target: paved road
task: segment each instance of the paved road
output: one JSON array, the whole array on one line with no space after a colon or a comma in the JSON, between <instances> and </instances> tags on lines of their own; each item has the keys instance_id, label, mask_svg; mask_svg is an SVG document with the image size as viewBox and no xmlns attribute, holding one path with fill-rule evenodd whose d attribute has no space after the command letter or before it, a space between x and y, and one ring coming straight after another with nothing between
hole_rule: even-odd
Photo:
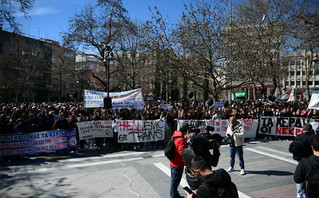
<instances>
[{"instance_id":1,"label":"paved road","mask_svg":"<svg viewBox=\"0 0 319 198\"><path fill-rule=\"evenodd\" d=\"M135 197L148 198L152 197L165 198L169 197L170 174L168 161L163 154L163 149L155 149L143 151L127 151L111 152L105 149L93 152L77 153L70 156L66 156L53 154L44 154L29 156L14 164L2 163L0 175L0 196L4 198L11 197L81 197L98 198L107 197L114 198ZM277 198L295 197L296 188L293 179L293 173L296 166L296 162L292 160L292 156L287 150L290 141L272 141L268 142L252 141L246 141L244 148L244 156L247 175L240 176L239 172L238 159L236 158L235 171L230 174L240 193L241 198L251 197L256 198L268 197ZM223 145L221 149L221 156L219 164L216 168L229 168L229 162L228 145ZM181 187L187 183L183 178L179 191L185 195Z\"/></svg>"}]
</instances>

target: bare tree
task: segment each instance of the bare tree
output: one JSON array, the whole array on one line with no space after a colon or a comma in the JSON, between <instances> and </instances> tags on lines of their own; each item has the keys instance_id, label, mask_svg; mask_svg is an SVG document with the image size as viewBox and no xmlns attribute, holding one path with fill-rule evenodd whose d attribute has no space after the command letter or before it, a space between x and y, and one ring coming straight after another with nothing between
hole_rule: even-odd
<instances>
[{"instance_id":1,"label":"bare tree","mask_svg":"<svg viewBox=\"0 0 319 198\"><path fill-rule=\"evenodd\" d=\"M116 64L113 65L112 76L115 76L116 82L117 86L114 87L121 87L125 89L135 89L139 87L145 87L150 81L154 75L153 67L149 60L152 55L143 48L144 38L141 29L142 23L138 24L136 21L134 24L134 32L127 28L124 34L119 41L119 49L116 53Z\"/></svg>"},{"instance_id":2,"label":"bare tree","mask_svg":"<svg viewBox=\"0 0 319 198\"><path fill-rule=\"evenodd\" d=\"M309 80L312 75L313 66L315 65L314 55L316 51L318 54L319 44L319 13L318 15L319 6L318 2L314 0L294 0L294 7L292 7L292 17L291 30L294 43L292 42L293 46L296 51L301 52L301 55L304 59L304 64L306 89L306 95L308 99L310 98L309 85ZM316 68L319 69L319 66Z\"/></svg>"},{"instance_id":3,"label":"bare tree","mask_svg":"<svg viewBox=\"0 0 319 198\"><path fill-rule=\"evenodd\" d=\"M224 55L223 53L224 45L223 38L224 18L223 12L226 4L216 2L210 4L205 1L195 1L187 6L185 3L185 9L181 20L178 24L174 25L169 24L165 18L161 15L160 11L155 8L155 13L152 21L148 21L149 38L154 49L158 49L158 52L162 53L168 59L167 70L170 73L179 75L181 79L185 78L189 84L192 84L203 91L209 93L217 100L221 92L225 89L225 85L227 82L222 68Z\"/></svg>"},{"instance_id":4,"label":"bare tree","mask_svg":"<svg viewBox=\"0 0 319 198\"><path fill-rule=\"evenodd\" d=\"M88 46L95 49L96 53L86 54L88 56L92 56L104 63L105 70L106 72L108 66L105 60L108 60L109 56L109 49L115 50L119 47L118 43L123 33L123 29L132 27L127 15L127 11L122 5L122 0L99 0L95 6L89 4L80 12L82 13L77 14L69 20L69 31L64 33L64 40L67 42L74 43L79 46L81 45ZM106 79L100 76L96 76L92 71L92 76L99 80L106 88L108 86Z\"/></svg>"},{"instance_id":5,"label":"bare tree","mask_svg":"<svg viewBox=\"0 0 319 198\"><path fill-rule=\"evenodd\" d=\"M256 84L260 84L262 88L263 88L266 81L270 81L272 80L274 87L272 94L275 92L278 82L285 74L280 66L280 54L286 45L287 37L287 21L289 14L291 3L286 0L272 0L268 1L260 0L248 0L240 2L236 7L234 23L232 25L232 33L231 37L233 46L232 54L236 62L241 69L240 76L246 81L253 84L254 99L256 99Z\"/></svg>"},{"instance_id":6,"label":"bare tree","mask_svg":"<svg viewBox=\"0 0 319 198\"><path fill-rule=\"evenodd\" d=\"M74 92L74 87L76 87L76 83L75 62L75 52L72 50L63 46L59 46L58 44L53 44L52 49L53 53L52 54L52 79L54 79L56 87L55 88L57 92L59 97L59 101L62 101L62 97L65 96L69 95L70 93Z\"/></svg>"},{"instance_id":7,"label":"bare tree","mask_svg":"<svg viewBox=\"0 0 319 198\"><path fill-rule=\"evenodd\" d=\"M5 24L8 24L9 28L10 29L11 29L15 32L19 32L19 28L20 24L17 23L15 17L16 10L20 11L25 17L29 17L27 15L29 10L33 7L34 0L1 0L0 16L0 27ZM18 7L18 9L15 8Z\"/></svg>"}]
</instances>

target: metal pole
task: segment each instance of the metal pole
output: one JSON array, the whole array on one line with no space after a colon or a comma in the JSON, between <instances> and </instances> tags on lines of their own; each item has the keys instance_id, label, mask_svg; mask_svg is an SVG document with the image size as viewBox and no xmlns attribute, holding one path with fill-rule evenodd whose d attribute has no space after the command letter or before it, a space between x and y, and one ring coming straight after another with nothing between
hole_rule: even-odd
<instances>
[{"instance_id":1,"label":"metal pole","mask_svg":"<svg viewBox=\"0 0 319 198\"><path fill-rule=\"evenodd\" d=\"M110 77L109 72L110 62L109 58L110 52L108 52L107 63L107 96L109 99L109 79Z\"/></svg>"}]
</instances>

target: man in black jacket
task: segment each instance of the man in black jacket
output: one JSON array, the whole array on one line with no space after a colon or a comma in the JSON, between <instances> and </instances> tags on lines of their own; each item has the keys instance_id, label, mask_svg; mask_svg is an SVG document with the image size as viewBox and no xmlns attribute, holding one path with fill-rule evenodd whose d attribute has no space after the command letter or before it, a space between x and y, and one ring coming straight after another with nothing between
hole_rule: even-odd
<instances>
[{"instance_id":1,"label":"man in black jacket","mask_svg":"<svg viewBox=\"0 0 319 198\"><path fill-rule=\"evenodd\" d=\"M188 135L188 141L189 147L183 150L183 151L182 155L185 166L186 166L185 171L186 179L188 184L192 190L194 190L198 188L200 184L201 181L192 174L189 168L191 160L195 157L197 156L201 156L210 166L216 167L218 163L220 155L219 148L221 144L222 138L219 134L208 135L204 135L200 133L190 132ZM210 149L213 149L213 154L211 154Z\"/></svg>"},{"instance_id":2,"label":"man in black jacket","mask_svg":"<svg viewBox=\"0 0 319 198\"><path fill-rule=\"evenodd\" d=\"M308 123L303 125L303 132L297 135L295 139L289 146L289 153L290 151L293 155L293 159L299 162L302 158L308 157L313 154L311 146L311 144L315 136L315 135L312 129L312 125ZM303 197L304 187L304 182L300 182L302 183L296 183L297 193L297 198L299 198Z\"/></svg>"},{"instance_id":3,"label":"man in black jacket","mask_svg":"<svg viewBox=\"0 0 319 198\"><path fill-rule=\"evenodd\" d=\"M306 187L306 190L307 198L318 198L319 196L319 135L316 135L313 140L312 145L313 155L307 158L303 158L299 163L295 171L294 175L294 179L296 183L302 183L307 181L308 183Z\"/></svg>"},{"instance_id":4,"label":"man in black jacket","mask_svg":"<svg viewBox=\"0 0 319 198\"><path fill-rule=\"evenodd\" d=\"M219 169L215 171L212 171L211 167L202 157L198 156L193 158L190 164L190 169L192 173L195 177L200 178L202 181L200 185L197 190L196 190L191 194L186 191L187 198L193 198L195 193L197 198L209 198L213 197L215 198L227 196L227 197L238 198L238 194L237 189L235 184L231 182L231 178L229 174L223 169Z\"/></svg>"}]
</instances>

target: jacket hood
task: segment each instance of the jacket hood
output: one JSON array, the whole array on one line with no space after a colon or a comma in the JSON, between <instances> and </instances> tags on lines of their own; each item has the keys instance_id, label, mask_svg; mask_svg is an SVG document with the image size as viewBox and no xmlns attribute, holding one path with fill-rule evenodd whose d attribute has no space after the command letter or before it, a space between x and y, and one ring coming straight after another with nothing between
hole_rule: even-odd
<instances>
[{"instance_id":1,"label":"jacket hood","mask_svg":"<svg viewBox=\"0 0 319 198\"><path fill-rule=\"evenodd\" d=\"M219 169L215 171L213 171L213 174L206 175L201 178L205 183L216 185L220 185L224 183L227 183L231 181L231 178L229 174L223 169Z\"/></svg>"},{"instance_id":2,"label":"jacket hood","mask_svg":"<svg viewBox=\"0 0 319 198\"><path fill-rule=\"evenodd\" d=\"M175 131L172 136L173 138L176 137L182 137L180 136L184 137L185 136L181 133L183 132L177 131Z\"/></svg>"}]
</instances>

